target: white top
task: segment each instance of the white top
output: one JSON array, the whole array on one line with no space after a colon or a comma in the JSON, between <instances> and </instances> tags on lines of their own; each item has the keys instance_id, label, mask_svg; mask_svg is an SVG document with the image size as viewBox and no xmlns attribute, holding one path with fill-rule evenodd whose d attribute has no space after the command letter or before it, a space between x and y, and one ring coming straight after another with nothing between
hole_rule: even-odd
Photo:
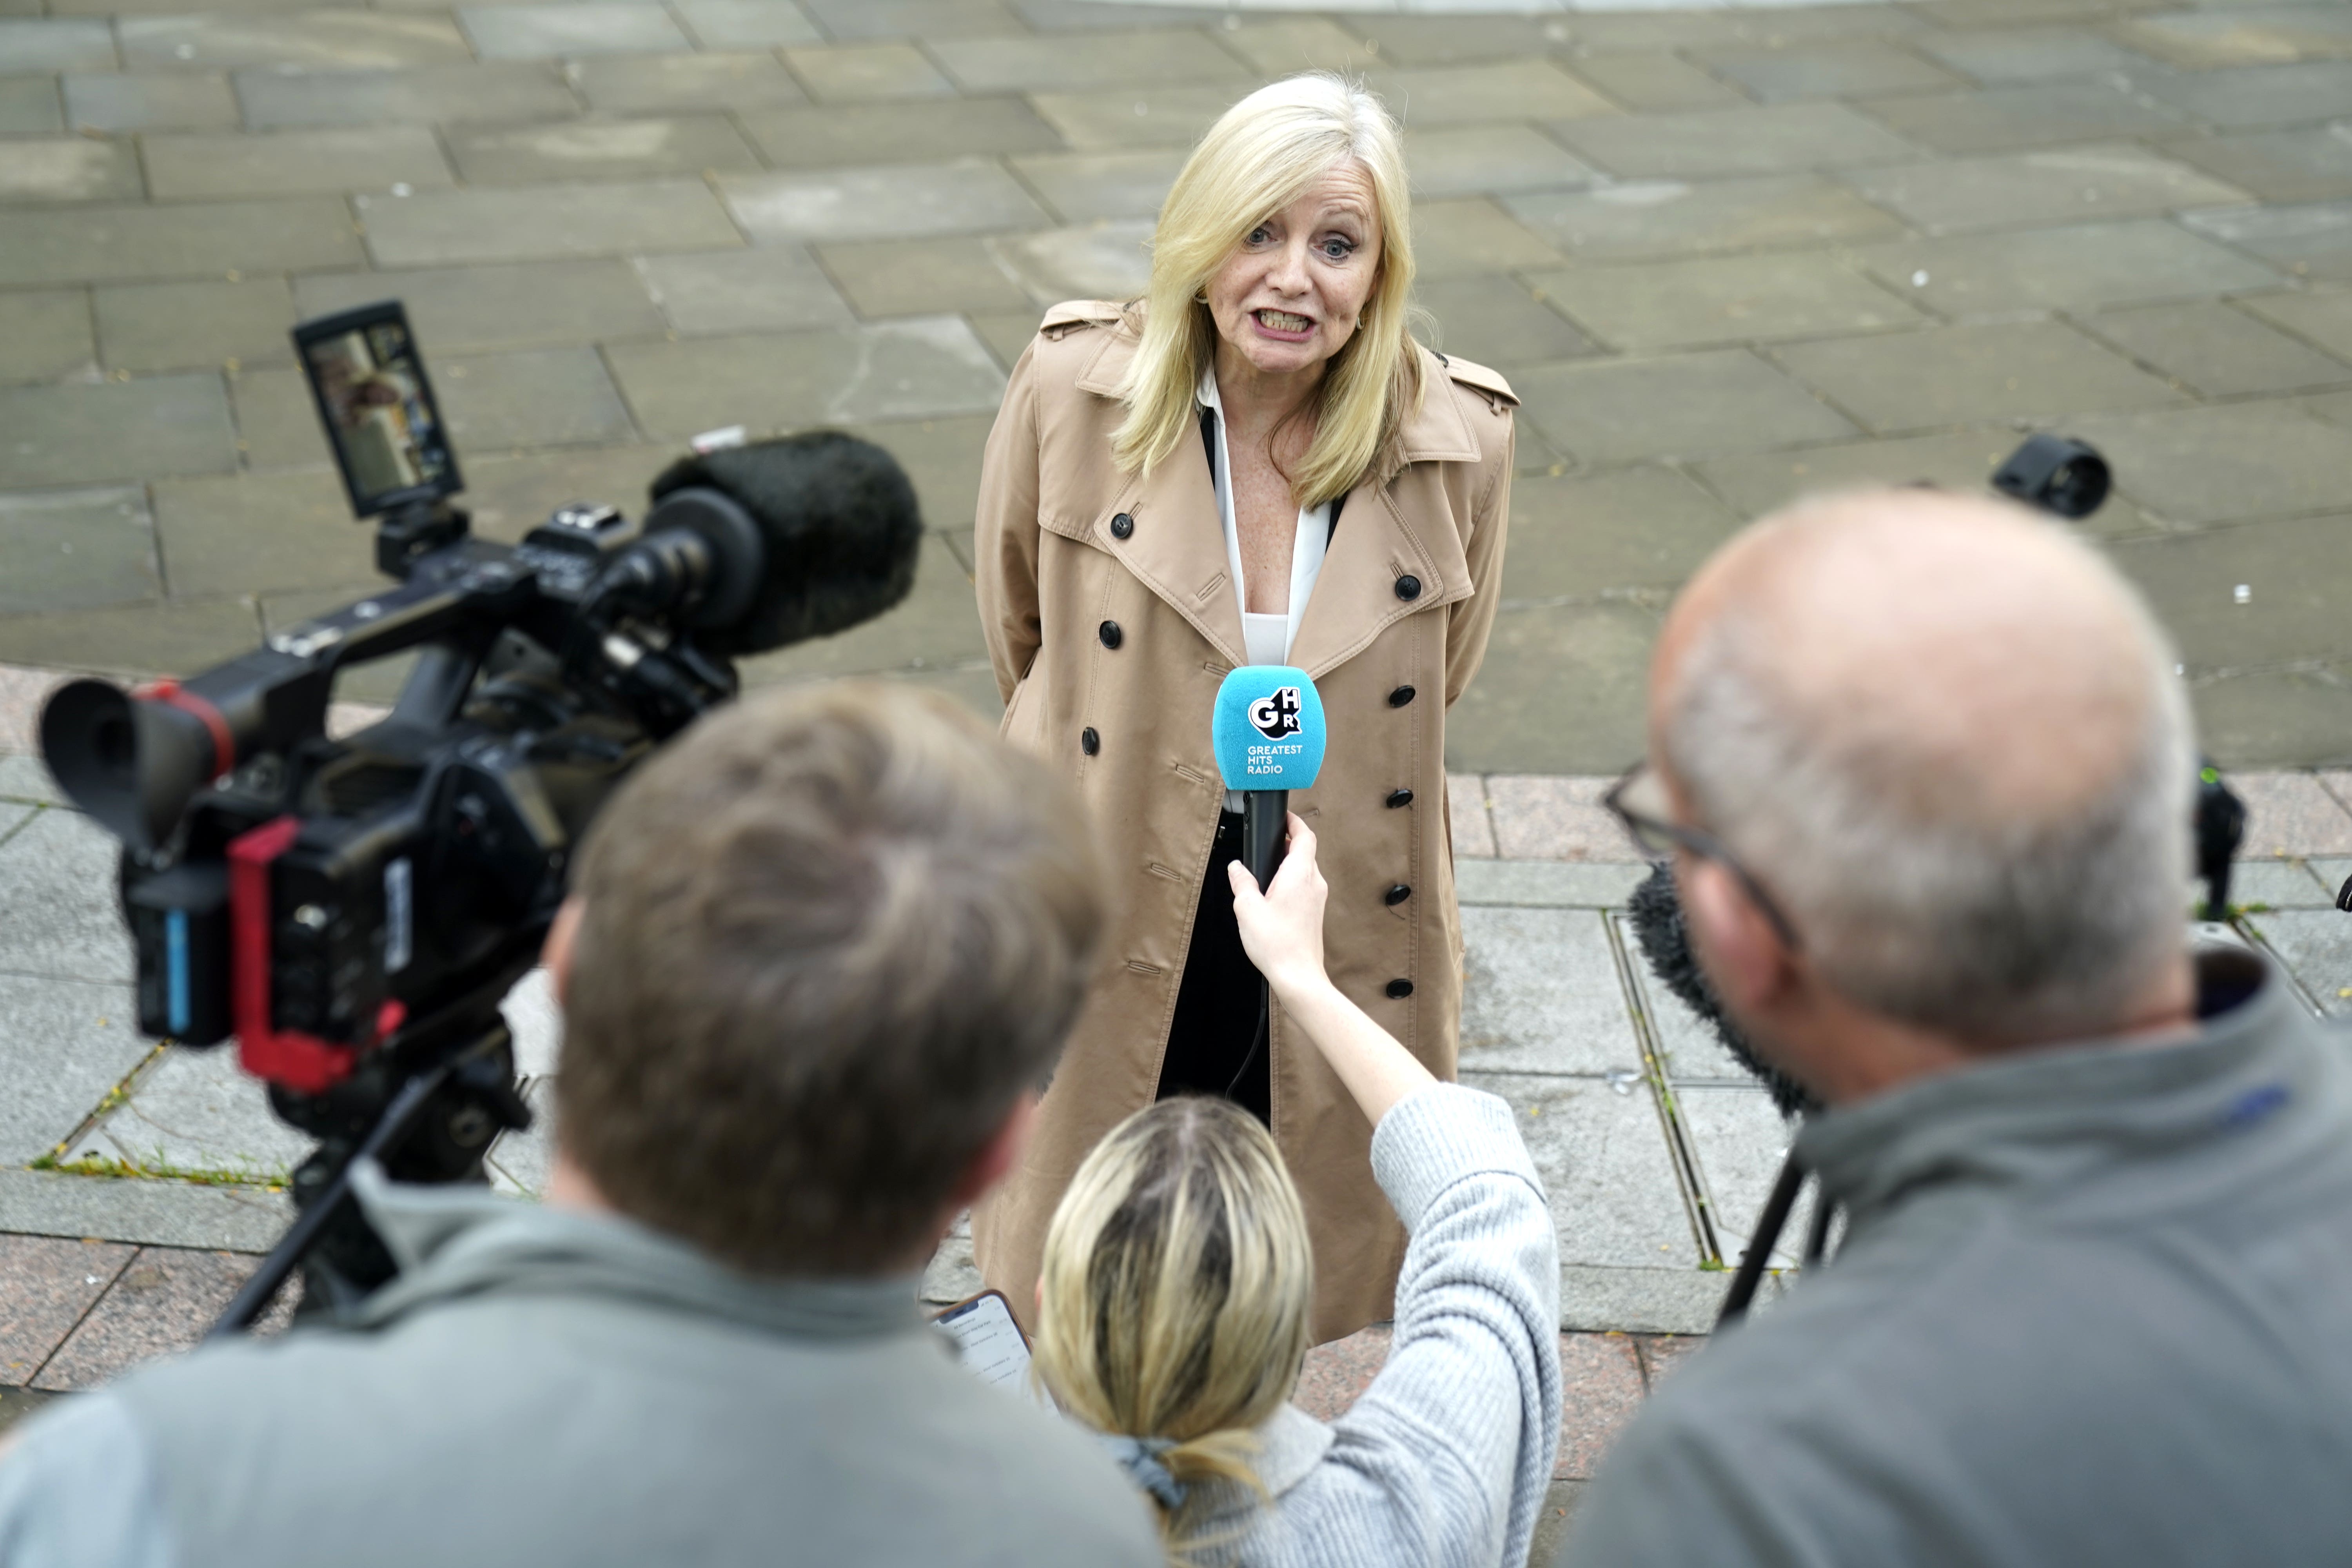
<instances>
[{"instance_id":1,"label":"white top","mask_svg":"<svg viewBox=\"0 0 2352 1568\"><path fill-rule=\"evenodd\" d=\"M1241 616L1244 651L1250 664L1287 665L1299 622L1326 557L1330 526L1330 502L1300 511L1295 536L1287 611L1283 614L1250 613L1248 603L1231 485L1225 422L1213 365L1204 370L1195 397L1200 405L1216 412L1212 479L1218 503L1230 574ZM1237 812L1243 808L1240 792L1227 791L1226 810Z\"/></svg>"}]
</instances>

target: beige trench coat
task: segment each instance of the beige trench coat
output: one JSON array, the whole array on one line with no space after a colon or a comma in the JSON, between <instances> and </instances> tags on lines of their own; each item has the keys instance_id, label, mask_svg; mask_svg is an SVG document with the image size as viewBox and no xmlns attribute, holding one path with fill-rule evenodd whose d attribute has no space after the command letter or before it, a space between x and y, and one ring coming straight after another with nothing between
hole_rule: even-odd
<instances>
[{"instance_id":1,"label":"beige trench coat","mask_svg":"<svg viewBox=\"0 0 2352 1568\"><path fill-rule=\"evenodd\" d=\"M1024 1164L974 1213L974 1242L985 1279L1028 1318L1046 1227L1076 1167L1111 1126L1152 1101L1223 796L1210 735L1213 705L1224 674L1247 659L1210 471L1202 445L1188 440L1146 480L1118 470L1109 443L1124 412L1114 392L1138 341L1118 305L1083 302L1056 307L1013 372L983 460L976 548L979 602L1011 740L1068 773L1093 810L1116 905L1103 973L1068 1041ZM1494 372L1419 349L1426 374L1423 406L1348 499L1291 652L1319 687L1328 721L1328 753L1317 784L1290 802L1317 832L1330 892L1326 929L1329 971L1337 984L1443 1079L1454 1077L1463 970L1444 782L1444 714L1478 668L1496 607L1514 447L1513 394ZM1387 1318L1406 1237L1370 1172L1370 1124L1313 1047L1289 1039L1277 1007L1271 1039L1272 1129L1304 1199L1318 1277L1312 1331L1319 1342Z\"/></svg>"}]
</instances>

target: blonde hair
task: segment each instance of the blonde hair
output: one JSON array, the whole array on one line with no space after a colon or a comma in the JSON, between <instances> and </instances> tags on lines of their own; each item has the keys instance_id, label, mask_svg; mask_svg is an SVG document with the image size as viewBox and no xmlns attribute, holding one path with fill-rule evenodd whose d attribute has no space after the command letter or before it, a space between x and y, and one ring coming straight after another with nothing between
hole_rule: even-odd
<instances>
[{"instance_id":1,"label":"blonde hair","mask_svg":"<svg viewBox=\"0 0 2352 1568\"><path fill-rule=\"evenodd\" d=\"M1263 1489L1253 1468L1255 1430L1279 1409L1295 1386L1307 1345L1314 1268L1302 1205L1270 1133L1254 1118L1223 1100L1188 1096L1162 1101L1120 1122L1084 1161L1055 1213L1045 1244L1034 1368L1061 1406L1102 1433L1171 1440L1159 1461L1192 1492L1174 1513L1160 1508L1162 1531L1178 1559L1192 1539L1201 1482L1221 1479Z\"/></svg>"},{"instance_id":2,"label":"blonde hair","mask_svg":"<svg viewBox=\"0 0 2352 1568\"><path fill-rule=\"evenodd\" d=\"M1194 397L1202 372L1212 362L1217 329L1200 294L1253 226L1294 201L1323 174L1345 163L1359 164L1371 182L1381 240L1381 273L1358 331L1329 361L1318 392L1314 437L1290 481L1302 509L1340 497L1365 474L1421 398L1423 374L1406 328L1412 279L1408 184L1399 128L1377 97L1329 72L1309 72L1276 81L1234 104L1207 132L1176 179L1156 226L1140 343L1118 390L1129 414L1113 438L1114 457L1129 471L1150 471L1197 432Z\"/></svg>"}]
</instances>

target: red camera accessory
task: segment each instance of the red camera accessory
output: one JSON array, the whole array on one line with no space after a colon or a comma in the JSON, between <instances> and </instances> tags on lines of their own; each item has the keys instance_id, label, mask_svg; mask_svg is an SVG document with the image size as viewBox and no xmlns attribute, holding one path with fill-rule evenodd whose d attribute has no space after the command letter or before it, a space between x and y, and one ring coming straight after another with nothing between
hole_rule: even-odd
<instances>
[{"instance_id":1,"label":"red camera accessory","mask_svg":"<svg viewBox=\"0 0 2352 1568\"><path fill-rule=\"evenodd\" d=\"M331 984L330 952L288 953L284 963L272 963L279 946L309 947L310 935L324 936L336 919L332 911L313 904L300 904L280 915L273 889L274 872L299 837L301 824L288 815L238 836L228 846L233 1005L242 1068L259 1078L304 1094L322 1093L349 1076L361 1054L397 1031L405 1016L403 1003L388 998L376 1009L368 1038L337 1042L299 1027L279 1027L280 1006L272 984L320 987ZM315 1018L319 998L297 996L299 1012ZM281 945L280 935L294 938Z\"/></svg>"}]
</instances>

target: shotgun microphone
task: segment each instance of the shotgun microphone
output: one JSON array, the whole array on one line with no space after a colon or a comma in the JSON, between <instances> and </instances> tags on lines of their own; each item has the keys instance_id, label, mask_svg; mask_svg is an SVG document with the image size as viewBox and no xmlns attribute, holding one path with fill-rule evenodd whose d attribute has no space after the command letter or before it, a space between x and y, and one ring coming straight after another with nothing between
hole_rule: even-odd
<instances>
[{"instance_id":1,"label":"shotgun microphone","mask_svg":"<svg viewBox=\"0 0 2352 1568\"><path fill-rule=\"evenodd\" d=\"M1244 860L1263 890L1279 862L1286 836L1288 792L1311 787L1318 777L1326 750L1327 728L1323 706L1312 679L1301 669L1286 666L1255 665L1237 668L1223 679L1213 711L1213 740L1224 785L1244 796Z\"/></svg>"}]
</instances>

